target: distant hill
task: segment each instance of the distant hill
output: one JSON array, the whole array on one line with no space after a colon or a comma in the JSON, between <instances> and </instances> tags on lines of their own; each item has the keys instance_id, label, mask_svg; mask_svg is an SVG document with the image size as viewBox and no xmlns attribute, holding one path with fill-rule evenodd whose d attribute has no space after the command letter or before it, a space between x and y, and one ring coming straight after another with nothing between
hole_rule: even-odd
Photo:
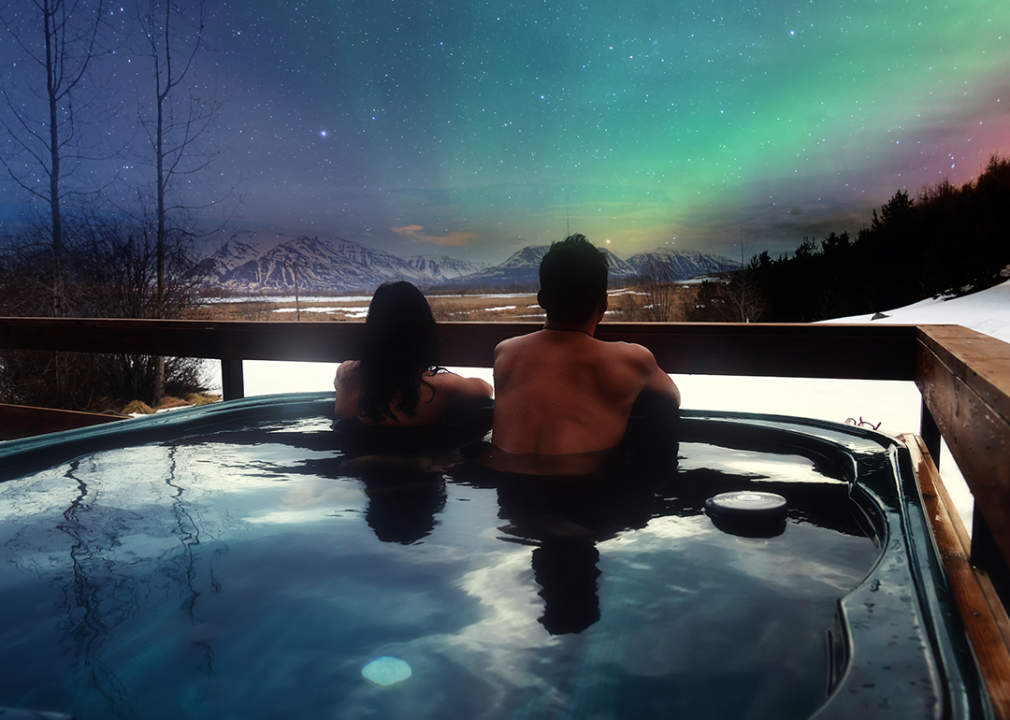
<instances>
[{"instance_id":1,"label":"distant hill","mask_svg":"<svg viewBox=\"0 0 1010 720\"><path fill-rule=\"evenodd\" d=\"M324 238L304 236L285 237L273 234L262 236L253 231L235 232L210 256L201 263L208 276L208 284L240 292L289 292L295 290L295 270L299 289L303 291L372 291L383 282L404 279L426 288L482 288L537 287L539 264L549 246L526 246L498 265L491 266L446 256L417 255L404 258L339 238ZM736 264L726 258L702 253L662 250L637 254L626 260L601 247L608 259L611 280L620 283L640 276L645 268L652 277L665 281L676 281L737 268Z\"/></svg>"}]
</instances>

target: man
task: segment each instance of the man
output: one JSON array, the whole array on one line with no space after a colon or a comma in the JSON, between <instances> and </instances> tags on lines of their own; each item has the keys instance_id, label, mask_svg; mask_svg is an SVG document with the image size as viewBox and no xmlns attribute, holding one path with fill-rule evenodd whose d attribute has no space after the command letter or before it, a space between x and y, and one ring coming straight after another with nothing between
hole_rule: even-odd
<instances>
[{"instance_id":1,"label":"man","mask_svg":"<svg viewBox=\"0 0 1010 720\"><path fill-rule=\"evenodd\" d=\"M541 261L538 302L547 312L547 321L541 331L503 341L496 347L494 365L495 402L492 439L495 447L508 453L556 456L603 451L617 446L624 436L632 407L639 399L655 401L674 409L680 406L680 392L669 376L661 370L650 350L636 344L598 341L592 337L607 308L607 261L605 255L581 235L573 235L553 245Z\"/></svg>"}]
</instances>

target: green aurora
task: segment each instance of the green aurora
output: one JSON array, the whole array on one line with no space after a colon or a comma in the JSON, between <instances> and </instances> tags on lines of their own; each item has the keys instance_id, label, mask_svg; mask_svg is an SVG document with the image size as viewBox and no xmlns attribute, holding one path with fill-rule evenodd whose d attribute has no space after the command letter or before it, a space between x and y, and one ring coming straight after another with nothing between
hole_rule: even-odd
<instances>
[{"instance_id":1,"label":"green aurora","mask_svg":"<svg viewBox=\"0 0 1010 720\"><path fill-rule=\"evenodd\" d=\"M445 253L482 260L500 260L524 245L545 243L577 230L623 254L664 246L724 253L793 250L805 236L821 237L833 230L855 232L900 188L913 193L947 178L956 183L971 181L992 154L1010 151L1010 4L1004 0L642 0L625 4L599 0L305 0L235 0L212 4L198 74L201 83L218 89L222 103L214 142L226 156L220 179L246 198L231 224L344 238L406 254ZM116 71L129 84L137 66L120 65Z\"/></svg>"}]
</instances>

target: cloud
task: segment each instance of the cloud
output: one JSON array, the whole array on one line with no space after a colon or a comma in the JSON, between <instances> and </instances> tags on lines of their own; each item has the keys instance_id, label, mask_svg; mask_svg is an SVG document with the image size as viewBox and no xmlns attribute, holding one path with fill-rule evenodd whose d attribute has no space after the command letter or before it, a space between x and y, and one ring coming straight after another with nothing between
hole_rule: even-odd
<instances>
[{"instance_id":1,"label":"cloud","mask_svg":"<svg viewBox=\"0 0 1010 720\"><path fill-rule=\"evenodd\" d=\"M476 238L474 233L454 231L442 236L424 234L424 228L420 225L410 225L391 228L396 234L414 241L442 246L467 247L473 245Z\"/></svg>"}]
</instances>

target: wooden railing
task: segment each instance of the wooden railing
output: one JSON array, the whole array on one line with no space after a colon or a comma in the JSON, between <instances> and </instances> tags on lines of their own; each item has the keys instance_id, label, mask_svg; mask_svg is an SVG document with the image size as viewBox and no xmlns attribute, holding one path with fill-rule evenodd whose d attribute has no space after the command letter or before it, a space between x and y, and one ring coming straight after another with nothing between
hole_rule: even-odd
<instances>
[{"instance_id":1,"label":"wooden railing","mask_svg":"<svg viewBox=\"0 0 1010 720\"><path fill-rule=\"evenodd\" d=\"M650 324L646 323L606 323L597 328L598 339L637 342L653 350L661 367L668 373L915 381L922 396L921 437L928 456L938 460L941 437L945 440L974 497L976 506L969 558L972 566L1006 595L1007 560L1010 556L1010 345L960 326L934 325ZM357 357L364 323L230 322L0 318L0 348L180 356L221 359L225 399L243 396L242 363L244 359L337 362ZM498 341L538 329L534 323L442 323L443 361L446 365L489 367ZM1000 717L1010 717L1010 663L1001 680L1006 701ZM1010 646L1010 629L1004 611L996 623L1002 623Z\"/></svg>"}]
</instances>

